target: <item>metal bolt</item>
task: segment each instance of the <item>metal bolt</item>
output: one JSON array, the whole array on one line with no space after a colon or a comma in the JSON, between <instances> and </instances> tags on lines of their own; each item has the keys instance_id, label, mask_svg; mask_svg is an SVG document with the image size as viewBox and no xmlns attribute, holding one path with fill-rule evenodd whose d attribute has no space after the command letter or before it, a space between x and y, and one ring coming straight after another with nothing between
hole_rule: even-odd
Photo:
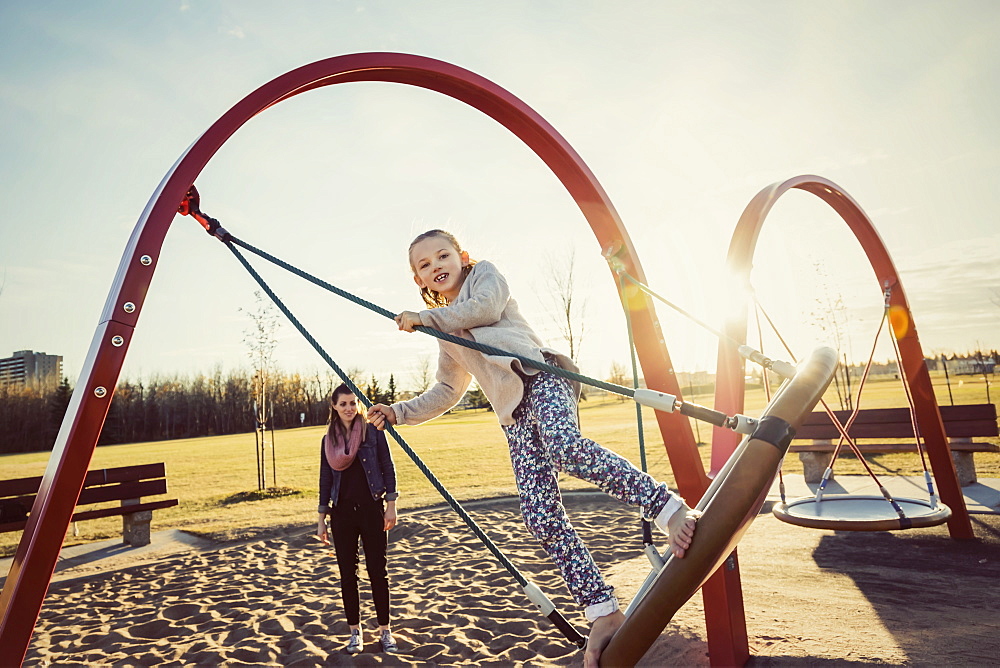
<instances>
[{"instance_id":1,"label":"metal bolt","mask_svg":"<svg viewBox=\"0 0 1000 668\"><path fill-rule=\"evenodd\" d=\"M122 346L124 342L124 338L119 335L115 335L111 340L112 345L116 347Z\"/></svg>"},{"instance_id":2,"label":"metal bolt","mask_svg":"<svg viewBox=\"0 0 1000 668\"><path fill-rule=\"evenodd\" d=\"M135 311L135 304L131 302L126 302L123 306L124 311L127 313L131 313Z\"/></svg>"},{"instance_id":3,"label":"metal bolt","mask_svg":"<svg viewBox=\"0 0 1000 668\"><path fill-rule=\"evenodd\" d=\"M149 266L152 262L152 258L148 255L142 255L140 259L140 263L145 266Z\"/></svg>"},{"instance_id":4,"label":"metal bolt","mask_svg":"<svg viewBox=\"0 0 1000 668\"><path fill-rule=\"evenodd\" d=\"M94 389L94 393L96 397L101 398L105 397L107 393L106 387L99 386Z\"/></svg>"}]
</instances>

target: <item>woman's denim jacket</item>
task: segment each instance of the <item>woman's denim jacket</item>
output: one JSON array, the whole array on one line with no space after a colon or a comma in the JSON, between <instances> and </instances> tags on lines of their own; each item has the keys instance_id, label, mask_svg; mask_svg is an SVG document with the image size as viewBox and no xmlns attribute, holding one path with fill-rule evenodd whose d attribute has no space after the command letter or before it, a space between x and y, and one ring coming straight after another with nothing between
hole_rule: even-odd
<instances>
[{"instance_id":1,"label":"woman's denim jacket","mask_svg":"<svg viewBox=\"0 0 1000 668\"><path fill-rule=\"evenodd\" d=\"M368 426L365 440L360 445L357 456L361 461L373 499L383 498L387 501L395 501L397 497L395 469L384 432L378 430L372 426ZM318 513L328 513L331 505L336 506L342 477L341 472L333 469L327 461L321 439L320 454L319 500Z\"/></svg>"}]
</instances>

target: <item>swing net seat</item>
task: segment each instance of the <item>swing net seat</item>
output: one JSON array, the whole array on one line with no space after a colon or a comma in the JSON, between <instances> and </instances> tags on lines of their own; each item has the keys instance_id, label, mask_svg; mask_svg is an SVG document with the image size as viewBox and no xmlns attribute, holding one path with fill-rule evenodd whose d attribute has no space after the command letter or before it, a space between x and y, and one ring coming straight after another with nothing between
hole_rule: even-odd
<instances>
[{"instance_id":1,"label":"swing net seat","mask_svg":"<svg viewBox=\"0 0 1000 668\"><path fill-rule=\"evenodd\" d=\"M837 494L824 496L819 500L811 496L774 504L772 514L778 519L787 523L808 528L850 531L890 531L937 526L948 521L953 513L947 505L940 503L934 504L927 500L893 497L899 512L881 495L869 495Z\"/></svg>"},{"instance_id":2,"label":"swing net seat","mask_svg":"<svg viewBox=\"0 0 1000 668\"><path fill-rule=\"evenodd\" d=\"M938 501L928 467L916 420L913 397L904 379L903 385L909 405L910 423L923 470L928 493L928 500L893 497L879 480L875 472L865 459L851 432L860 411L862 392L871 369L878 341L887 323L891 330L890 338L896 357L897 367L905 378L906 373L898 341L899 332L891 317L893 310L891 305L892 287L887 285L883 291L883 315L875 335L870 356L861 377L854 410L843 424L826 403L820 399L827 415L841 436L841 441L833 451L833 461L825 472L815 495L786 501L782 481L780 502L773 506L772 513L777 519L793 525L809 528L848 531L893 531L936 526L946 522L953 516L950 507ZM881 494L877 495L851 494L825 495L824 490L833 473L833 467L845 442L864 467ZM869 435L862 431L856 435L863 438Z\"/></svg>"}]
</instances>

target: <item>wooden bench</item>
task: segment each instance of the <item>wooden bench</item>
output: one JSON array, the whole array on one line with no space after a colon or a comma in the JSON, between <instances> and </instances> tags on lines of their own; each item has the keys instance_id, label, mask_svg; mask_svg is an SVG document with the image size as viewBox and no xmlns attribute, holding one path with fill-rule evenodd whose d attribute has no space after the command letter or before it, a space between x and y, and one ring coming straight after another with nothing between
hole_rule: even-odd
<instances>
[{"instance_id":1,"label":"wooden bench","mask_svg":"<svg viewBox=\"0 0 1000 668\"><path fill-rule=\"evenodd\" d=\"M974 458L975 452L999 452L1000 448L996 443L973 442L973 438L998 437L996 405L992 404L970 404L951 406L941 406L940 411L960 484L964 486L977 482ZM910 410L906 408L861 409L848 432L863 453L916 452ZM797 452L803 464L806 483L819 483L832 458L832 454L840 438L840 433L825 412L813 412L806 419L796 434L788 452ZM837 418L845 425L852 411L834 411ZM885 442L876 439L910 439L909 442ZM846 441L840 451L844 454L852 453Z\"/></svg>"},{"instance_id":2,"label":"wooden bench","mask_svg":"<svg viewBox=\"0 0 1000 668\"><path fill-rule=\"evenodd\" d=\"M121 515L123 519L123 539L125 543L137 547L150 544L150 524L153 511L178 505L178 499L166 499L143 502L142 498L166 493L165 463L157 463L88 471L72 520L79 521ZM0 532L6 532L23 530L43 477L15 479L0 480ZM87 506L120 500L120 506L78 510L82 506Z\"/></svg>"}]
</instances>

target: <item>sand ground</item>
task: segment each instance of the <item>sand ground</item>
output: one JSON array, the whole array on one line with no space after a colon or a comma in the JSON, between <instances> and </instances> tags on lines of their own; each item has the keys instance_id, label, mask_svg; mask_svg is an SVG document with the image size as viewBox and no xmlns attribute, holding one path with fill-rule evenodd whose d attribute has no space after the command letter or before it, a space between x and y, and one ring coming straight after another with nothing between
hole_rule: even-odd
<instances>
[{"instance_id":1,"label":"sand ground","mask_svg":"<svg viewBox=\"0 0 1000 668\"><path fill-rule=\"evenodd\" d=\"M288 527L243 543L208 546L196 541L181 552L106 559L65 569L51 586L25 665L423 665L579 666L582 656L526 599L520 588L450 509L405 513L389 537L394 629L401 653L394 656L378 653L372 632L363 654L352 657L343 650L346 632L334 555L311 537L311 525ZM977 541L952 541L945 527L897 532L856 533L802 529L763 514L746 533L739 549L752 666L999 665L1000 654L1000 515L973 515ZM650 570L641 550L636 513L604 496L572 496L565 501L571 516L608 578L626 600ZM517 567L546 592L560 610L585 633L585 620L570 598L556 570L524 529L514 500L501 500L470 509L470 513ZM703 609L699 593L680 610L644 659L644 665L708 666ZM366 583L362 585L363 626L373 632L376 626Z\"/></svg>"}]
</instances>

